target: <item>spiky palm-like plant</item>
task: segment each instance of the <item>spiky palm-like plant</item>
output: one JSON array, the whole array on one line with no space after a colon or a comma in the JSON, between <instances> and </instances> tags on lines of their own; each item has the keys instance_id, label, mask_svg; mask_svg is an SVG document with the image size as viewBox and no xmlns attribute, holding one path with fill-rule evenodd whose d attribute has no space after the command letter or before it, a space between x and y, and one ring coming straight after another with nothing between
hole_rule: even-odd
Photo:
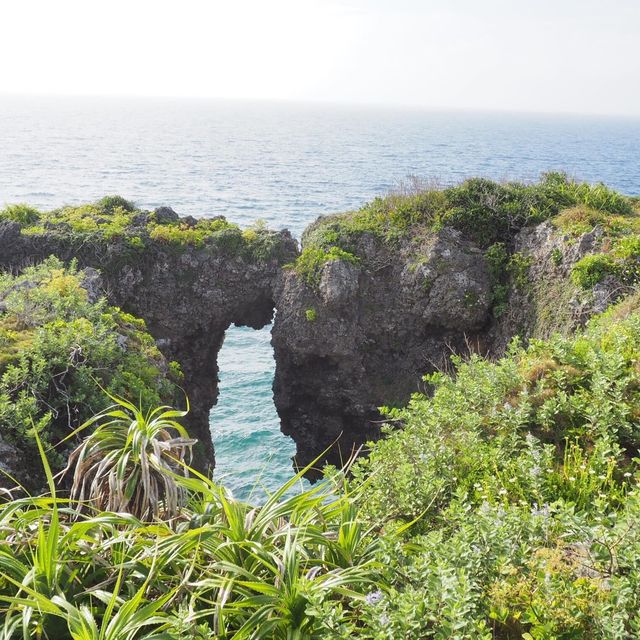
<instances>
[{"instance_id":1,"label":"spiky palm-like plant","mask_svg":"<svg viewBox=\"0 0 640 640\"><path fill-rule=\"evenodd\" d=\"M184 458L190 458L192 447L196 442L176 419L184 417L189 410L181 411L162 406L146 412L124 399L110 396L116 404L97 415L80 427L77 431L90 427L95 428L71 454L64 473L73 470L73 480L70 499L77 501L79 509L89 507L98 511L127 512L143 520L166 519L178 515L184 492L175 479L177 473L186 474L188 468Z\"/></svg>"}]
</instances>

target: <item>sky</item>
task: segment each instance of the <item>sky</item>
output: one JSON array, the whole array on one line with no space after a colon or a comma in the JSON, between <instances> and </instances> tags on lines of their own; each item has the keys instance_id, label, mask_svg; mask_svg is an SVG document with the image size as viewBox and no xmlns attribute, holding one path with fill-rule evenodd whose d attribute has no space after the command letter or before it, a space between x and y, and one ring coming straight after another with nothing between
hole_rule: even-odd
<instances>
[{"instance_id":1,"label":"sky","mask_svg":"<svg viewBox=\"0 0 640 640\"><path fill-rule=\"evenodd\" d=\"M640 118L640 0L174 0L0 0L0 94L126 95L312 101L418 107L626 115Z\"/></svg>"}]
</instances>

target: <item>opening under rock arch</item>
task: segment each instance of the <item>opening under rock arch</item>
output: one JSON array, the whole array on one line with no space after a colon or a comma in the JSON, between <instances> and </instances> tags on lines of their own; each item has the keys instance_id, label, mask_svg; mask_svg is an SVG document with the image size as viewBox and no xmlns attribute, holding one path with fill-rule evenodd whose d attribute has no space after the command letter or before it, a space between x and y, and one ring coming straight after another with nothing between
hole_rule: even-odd
<instances>
[{"instance_id":1,"label":"opening under rock arch","mask_svg":"<svg viewBox=\"0 0 640 640\"><path fill-rule=\"evenodd\" d=\"M297 452L294 441L280 431L280 421L273 402L272 387L275 369L270 325L259 330L232 325L226 332L223 345L218 355L219 379L219 398L210 415L210 421L216 457L214 479L230 489L235 497L255 503L263 502L266 492L275 490L294 475L291 457ZM309 485L305 479L297 486L301 489Z\"/></svg>"}]
</instances>

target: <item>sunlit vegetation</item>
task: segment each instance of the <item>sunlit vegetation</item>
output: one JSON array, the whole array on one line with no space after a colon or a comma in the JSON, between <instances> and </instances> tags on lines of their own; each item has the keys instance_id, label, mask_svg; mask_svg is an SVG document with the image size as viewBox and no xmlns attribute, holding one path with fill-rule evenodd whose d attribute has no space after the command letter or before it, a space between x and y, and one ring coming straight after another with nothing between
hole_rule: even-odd
<instances>
[{"instance_id":1,"label":"sunlit vegetation","mask_svg":"<svg viewBox=\"0 0 640 640\"><path fill-rule=\"evenodd\" d=\"M141 251L151 243L181 251L189 247L200 248L208 247L260 261L267 261L276 257L280 242L279 234L268 229L263 221L258 221L252 226L243 230L237 225L229 222L222 216L211 218L180 218L175 214L163 217L151 212L136 208L134 204L119 196L107 196L94 203L65 207L44 213L25 204L13 204L0 211L0 222L7 220L20 224L22 234L29 236L52 236L87 241L100 244L122 242L133 250Z\"/></svg>"},{"instance_id":2,"label":"sunlit vegetation","mask_svg":"<svg viewBox=\"0 0 640 640\"><path fill-rule=\"evenodd\" d=\"M638 225L633 200L621 195L602 184L593 185L577 182L562 173L546 173L538 183L527 184L515 182L500 183L482 178L472 178L449 188L439 188L416 181L402 186L388 196L377 198L357 211L322 218L308 229L304 237L305 245L326 248L335 245L349 251L349 243L360 234L368 233L388 241L393 241L406 235L407 231L420 225L436 230L445 226L452 226L485 248L496 242L508 242L518 230L526 226L547 220L570 208L592 212L593 227L599 220L613 217L612 226L626 224L626 216L636 216L633 224ZM564 214L562 221L568 224L568 215Z\"/></svg>"},{"instance_id":3,"label":"sunlit vegetation","mask_svg":"<svg viewBox=\"0 0 640 640\"><path fill-rule=\"evenodd\" d=\"M351 261L359 260L359 243L363 236L375 238L379 242L392 245L404 240L418 239L447 227L457 229L467 238L485 250L500 245L509 253L515 234L523 228L549 220L560 231L574 237L592 230L599 225L608 237L618 237L640 233L640 213L636 200L622 195L601 184L593 185L572 180L565 173L546 173L538 183L527 184L516 182L499 183L483 178L472 178L452 187L441 188L415 180L401 185L399 189L384 197L379 197L356 211L321 218L309 227L303 237L303 251L296 264L296 270L312 284L318 281L318 267L328 260L341 259ZM495 281L501 286L505 284L508 274L504 273ZM496 305L500 313L503 297L498 291Z\"/></svg>"},{"instance_id":4,"label":"sunlit vegetation","mask_svg":"<svg viewBox=\"0 0 640 640\"><path fill-rule=\"evenodd\" d=\"M144 416L133 404L120 401L93 421L101 425L82 443L69 462L75 467L72 501L57 493L44 450L40 447L48 481L48 493L36 498L24 498L0 505L0 599L3 616L0 628L4 638L32 637L97 639L168 638L312 638L337 633L354 623L373 589L379 571L377 538L360 520L351 495L340 481L326 481L307 491L287 497L301 476L296 476L258 507L236 501L211 481L184 466L182 452L189 443L174 419L182 414L162 409ZM121 509L104 511L104 507L117 506Z\"/></svg>"},{"instance_id":5,"label":"sunlit vegetation","mask_svg":"<svg viewBox=\"0 0 640 640\"><path fill-rule=\"evenodd\" d=\"M37 266L29 268L18 276L0 274L0 430L3 440L19 447L26 458L33 459L35 452L34 432L47 446L66 436L71 429L105 407L109 402L100 386L112 393L142 401L147 405L176 400L176 388L171 379L179 381L179 368L165 362L142 321L107 304L104 299L91 299L84 285L86 274L73 265L66 267L54 257ZM51 460L55 468L62 463L56 454Z\"/></svg>"},{"instance_id":6,"label":"sunlit vegetation","mask_svg":"<svg viewBox=\"0 0 640 640\"><path fill-rule=\"evenodd\" d=\"M235 501L225 490L186 466L190 441L177 421L185 414L165 408L147 412L121 399L79 429L90 433L71 456L72 494L65 492L64 475L56 488L43 445L40 450L49 481L46 494L7 501L0 508L0 589L4 637L99 638L462 638L632 638L640 632L640 538L637 452L640 441L640 297L636 294L594 321L576 337L535 341L526 349L515 343L509 355L494 364L476 356L464 361L457 357L455 377L439 373L427 377L434 395L416 394L407 408L390 410L386 438L371 446L369 457L356 463L350 480L340 471L327 468L325 480L306 492L290 495L298 475L258 506Z\"/></svg>"},{"instance_id":7,"label":"sunlit vegetation","mask_svg":"<svg viewBox=\"0 0 640 640\"><path fill-rule=\"evenodd\" d=\"M508 355L495 363L479 357L454 358L455 374L434 373L427 378L432 394L416 394L406 408L389 410L386 434L348 473L327 468L324 481L305 492L292 494L298 475L258 506L234 500L224 489L188 467L191 441L179 422L185 412L115 397L103 397L110 405L65 436L67 444L85 436L71 453L67 471L54 480L48 465L56 450L33 430L29 434L36 453L30 462L44 470L40 495L7 499L0 507L0 603L3 637L10 638L340 638L612 638L633 637L640 632L640 492L637 485L640 436L640 296L636 292L573 336L513 345ZM89 305L76 273L52 261L16 279L5 276L3 287L34 281L35 313L42 327L51 312L68 318Z\"/></svg>"},{"instance_id":8,"label":"sunlit vegetation","mask_svg":"<svg viewBox=\"0 0 640 640\"><path fill-rule=\"evenodd\" d=\"M572 275L574 282L579 286L585 289L592 288L608 276L612 276L623 285L632 286L640 283L640 235L633 235L614 240L609 246L609 251L585 256L573 268Z\"/></svg>"},{"instance_id":9,"label":"sunlit vegetation","mask_svg":"<svg viewBox=\"0 0 640 640\"><path fill-rule=\"evenodd\" d=\"M476 356L466 361L456 358L456 376L434 374L427 379L434 391L432 398L417 393L407 408L390 411L386 438L374 444L369 457L356 464L355 475L363 517L386 533L417 518L403 542L388 543L381 557L385 568L380 597L367 620L362 637L550 638L634 638L639 632L640 493L637 485L640 438L640 299L637 294L592 322L585 332L569 338L534 341L526 350L515 343L509 356L493 364Z\"/></svg>"}]
</instances>

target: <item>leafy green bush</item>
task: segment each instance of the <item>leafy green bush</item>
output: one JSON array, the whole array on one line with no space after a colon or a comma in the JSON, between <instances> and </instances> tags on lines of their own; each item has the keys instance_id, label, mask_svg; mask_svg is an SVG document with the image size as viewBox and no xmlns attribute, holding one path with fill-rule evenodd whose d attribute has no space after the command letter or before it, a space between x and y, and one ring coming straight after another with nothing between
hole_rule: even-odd
<instances>
[{"instance_id":1,"label":"leafy green bush","mask_svg":"<svg viewBox=\"0 0 640 640\"><path fill-rule=\"evenodd\" d=\"M386 438L372 445L369 457L358 462L354 470L362 512L384 532L393 532L400 522L409 524L411 533L404 542L382 542L381 564L385 569L376 603L363 613L363 625L356 631L358 637L577 638L634 637L640 628L638 613L640 578L635 567L640 556L639 533L633 521L639 515L640 495L637 486L637 452L640 447L640 318L637 295L592 321L586 331L571 338L555 337L549 341L535 341L526 349L515 344L508 356L493 364L475 356L466 362L458 358L455 378L439 373L427 377L435 392L431 398L417 393L407 408L390 410Z\"/></svg>"},{"instance_id":2,"label":"leafy green bush","mask_svg":"<svg viewBox=\"0 0 640 640\"><path fill-rule=\"evenodd\" d=\"M105 212L112 213L119 209L130 213L136 210L135 206L133 203L118 195L113 195L109 196L105 196L96 202L96 206Z\"/></svg>"},{"instance_id":3,"label":"leafy green bush","mask_svg":"<svg viewBox=\"0 0 640 640\"><path fill-rule=\"evenodd\" d=\"M616 276L623 285L634 286L640 282L640 236L632 235L617 239L612 249L607 253L602 253L585 256L575 264L572 270L572 278L576 285L586 289L590 289L609 275Z\"/></svg>"},{"instance_id":4,"label":"leafy green bush","mask_svg":"<svg viewBox=\"0 0 640 640\"><path fill-rule=\"evenodd\" d=\"M456 228L485 249L497 243L509 244L521 228L559 216L558 227L570 228L572 233L588 231L603 221L612 232L626 232L640 229L640 218L635 211L631 199L615 192L601 184L594 185L576 182L563 173L543 173L539 183L527 184L516 182L499 183L483 178L473 178L443 190L418 184L414 189L400 191L374 200L357 211L321 218L306 230L303 239L303 246L324 249L337 246L348 252L355 252L355 238L362 234L371 234L386 242L394 242L419 228L433 232L447 225Z\"/></svg>"},{"instance_id":5,"label":"leafy green bush","mask_svg":"<svg viewBox=\"0 0 640 640\"><path fill-rule=\"evenodd\" d=\"M299 473L258 507L232 500L221 487L194 471L195 477L175 476L175 480L190 498L174 519L145 522L124 512L93 512L56 496L53 479L49 471L50 497L20 499L0 505L0 628L4 638L47 637L63 640L75 638L124 640L162 638L185 640L189 638L262 638L277 639L333 637L351 627L378 574L377 538L364 526L343 484L326 482L293 496L285 497L301 477ZM128 445L123 442L108 450L125 457ZM104 433L88 441L99 445L109 436L105 423ZM104 488L118 494L118 481Z\"/></svg>"},{"instance_id":6,"label":"leafy green bush","mask_svg":"<svg viewBox=\"0 0 640 640\"><path fill-rule=\"evenodd\" d=\"M179 252L189 247L201 248L208 246L258 262L267 262L273 259L282 259L282 239L279 233L268 229L262 220L242 231L238 225L229 222L223 217L192 219L168 219L159 221L156 213L137 209L134 204L118 195L104 197L93 204L66 207L42 213L26 205L10 205L0 212L0 220L5 219L17 222L22 226L21 233L30 236L40 236L51 234L72 238L83 238L93 243L107 243L120 240L133 250L142 251L151 242L170 246Z\"/></svg>"},{"instance_id":7,"label":"leafy green bush","mask_svg":"<svg viewBox=\"0 0 640 640\"><path fill-rule=\"evenodd\" d=\"M144 322L106 304L104 300L92 302L82 285L84 274L73 265L67 268L57 258L50 258L40 265L26 269L21 275L0 274L0 300L2 304L0 315L0 431L4 439L16 444L26 452L35 450L34 427L46 445L53 444L106 405L101 385L113 394L129 398L146 406L158 404L162 399L173 400L176 389L167 378L169 371L151 336L146 332ZM59 467L60 459L52 460Z\"/></svg>"}]
</instances>

